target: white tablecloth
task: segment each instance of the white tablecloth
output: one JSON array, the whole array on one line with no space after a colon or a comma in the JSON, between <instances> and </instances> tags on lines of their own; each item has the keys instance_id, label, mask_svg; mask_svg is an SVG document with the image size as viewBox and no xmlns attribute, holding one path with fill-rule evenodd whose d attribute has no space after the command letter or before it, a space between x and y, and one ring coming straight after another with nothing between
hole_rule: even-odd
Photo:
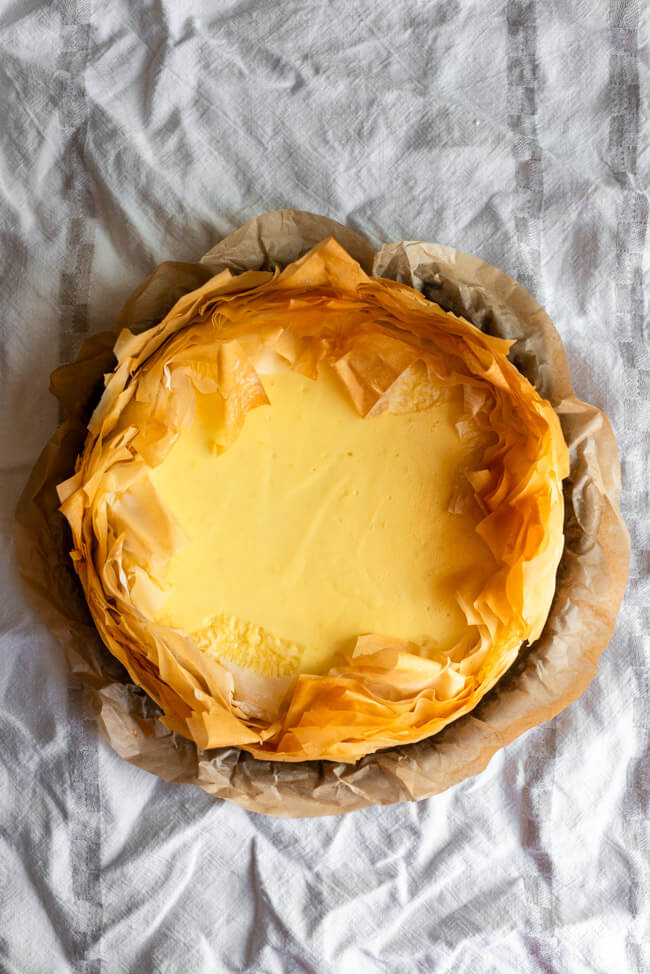
<instances>
[{"instance_id":1,"label":"white tablecloth","mask_svg":"<svg viewBox=\"0 0 650 974\"><path fill-rule=\"evenodd\" d=\"M650 371L646 234L650 156L648 8L639 0L564 2L473 0L329 0L223 0L211 3L5 0L0 12L0 79L3 109L0 148L1 317L0 494L2 500L0 722L0 969L4 972L437 972L638 972L650 969L642 944L648 933L648 680L650 613ZM32 463L59 418L47 388L50 370L73 354L84 334L109 327L129 290L163 258L192 260L255 214L284 205L327 214L366 234L373 243L412 238L441 241L482 257L523 281L549 311L564 339L577 395L607 411L617 432L624 465L624 509L635 547L625 605L596 679L578 703L499 753L482 775L422 804L374 808L337 819L266 820L186 786L169 785L121 761L97 735L56 643L31 609L19 583L9 539L13 507Z\"/></svg>"}]
</instances>

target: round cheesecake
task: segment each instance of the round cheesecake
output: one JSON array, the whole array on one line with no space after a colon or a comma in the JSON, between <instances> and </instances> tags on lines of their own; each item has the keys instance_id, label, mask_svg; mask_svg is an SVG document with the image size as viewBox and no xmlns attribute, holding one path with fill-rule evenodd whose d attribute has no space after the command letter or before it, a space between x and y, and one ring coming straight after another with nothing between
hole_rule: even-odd
<instances>
[{"instance_id":1,"label":"round cheesecake","mask_svg":"<svg viewBox=\"0 0 650 974\"><path fill-rule=\"evenodd\" d=\"M563 542L562 479L568 474L568 455L556 414L507 358L510 343L488 336L405 285L369 275L330 238L281 272L221 273L179 300L162 322L139 335L122 332L115 347L117 363L88 426L88 437L73 477L59 486L60 506L72 529L74 563L102 641L160 707L162 722L204 749L233 745L270 760L356 760L372 751L425 738L472 709L511 665L523 643L537 640L548 616Z\"/></svg>"}]
</instances>

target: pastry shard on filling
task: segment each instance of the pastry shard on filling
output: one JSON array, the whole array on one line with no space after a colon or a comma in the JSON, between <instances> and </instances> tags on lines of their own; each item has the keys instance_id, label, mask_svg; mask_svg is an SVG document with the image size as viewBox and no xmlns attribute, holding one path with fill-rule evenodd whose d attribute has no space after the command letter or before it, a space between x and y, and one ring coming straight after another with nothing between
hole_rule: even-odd
<instances>
[{"instance_id":1,"label":"pastry shard on filling","mask_svg":"<svg viewBox=\"0 0 650 974\"><path fill-rule=\"evenodd\" d=\"M564 540L562 481L568 473L568 456L557 415L506 357L511 343L489 336L400 283L370 276L331 238L280 272L221 273L179 300L159 324L138 335L123 330L115 346L117 365L88 424L88 436L73 476L59 486L61 509L72 529L74 563L102 641L161 708L163 724L205 749L232 745L271 760L325 759L352 762L381 748L423 739L472 709L512 664L523 642L538 639L548 615Z\"/></svg>"}]
</instances>

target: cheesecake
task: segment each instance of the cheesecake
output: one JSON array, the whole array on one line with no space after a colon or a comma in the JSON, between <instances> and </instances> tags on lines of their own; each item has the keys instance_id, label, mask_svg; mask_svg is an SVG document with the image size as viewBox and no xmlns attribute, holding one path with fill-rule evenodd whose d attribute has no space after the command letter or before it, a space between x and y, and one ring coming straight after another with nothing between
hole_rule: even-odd
<instances>
[{"instance_id":1,"label":"cheesecake","mask_svg":"<svg viewBox=\"0 0 650 974\"><path fill-rule=\"evenodd\" d=\"M138 335L122 331L115 346L116 368L108 375L73 476L59 486L60 506L73 534L72 558L95 623L106 646L159 707L163 724L205 749L234 745L268 761L323 760L352 762L381 748L422 740L470 711L544 628L555 590L555 575L564 544L562 481L568 474L568 453L555 412L508 358L510 343L483 333L406 285L369 275L330 237L281 271L222 272L179 300L161 322Z\"/></svg>"}]
</instances>

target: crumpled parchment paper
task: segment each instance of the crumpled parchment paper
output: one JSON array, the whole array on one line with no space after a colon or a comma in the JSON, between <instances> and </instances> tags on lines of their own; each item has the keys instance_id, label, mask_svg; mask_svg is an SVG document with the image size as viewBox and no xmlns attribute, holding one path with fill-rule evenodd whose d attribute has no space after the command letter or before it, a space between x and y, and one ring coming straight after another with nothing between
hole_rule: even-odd
<instances>
[{"instance_id":1,"label":"crumpled parchment paper","mask_svg":"<svg viewBox=\"0 0 650 974\"><path fill-rule=\"evenodd\" d=\"M112 370L115 333L102 333L87 340L76 362L54 371L51 387L69 416L40 456L17 509L15 537L20 569L38 608L63 645L74 673L82 680L101 727L114 749L128 760L168 780L189 782L255 811L286 816L337 814L370 805L426 798L481 770L498 749L531 727L551 718L581 693L595 673L598 657L610 638L626 582L629 557L629 539L618 508L620 473L616 444L605 415L573 397L562 344L550 320L528 292L502 272L452 248L418 242L387 244L376 255L362 238L326 218L286 209L261 216L218 244L197 264L163 263L129 299L116 324L137 333L159 321L179 296L195 288L219 270L267 269L293 261L326 236L333 236L371 273L407 283L492 335L516 340L510 357L557 411L570 452L572 473L565 485L565 542L552 609L540 640L528 648L478 707L431 739L370 755L353 766L320 761L286 765L262 761L232 747L204 752L154 719L158 710L99 641L68 556L70 538L58 507L55 486L72 472L105 372Z\"/></svg>"}]
</instances>

